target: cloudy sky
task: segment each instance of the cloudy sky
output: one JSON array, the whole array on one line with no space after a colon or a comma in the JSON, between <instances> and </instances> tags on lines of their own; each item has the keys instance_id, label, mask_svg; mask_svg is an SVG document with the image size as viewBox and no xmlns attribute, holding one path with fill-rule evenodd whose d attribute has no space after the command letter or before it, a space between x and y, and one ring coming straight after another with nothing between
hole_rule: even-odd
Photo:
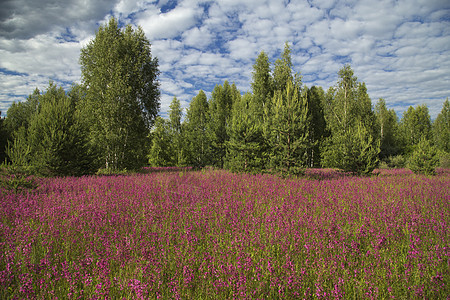
<instances>
[{"instance_id":1,"label":"cloudy sky","mask_svg":"<svg viewBox=\"0 0 450 300\"><path fill-rule=\"evenodd\" d=\"M50 79L66 88L73 82L80 82L79 54L81 49L95 36L95 30L112 16L118 18L121 24L131 24L142 27L152 45L152 54L159 58L161 90L161 112L164 116L173 97L179 98L185 108L201 88L209 95L215 85L227 80L236 84L242 93L250 90L252 65L260 51L265 50L273 63L279 56L287 40L291 45L294 70L301 73L305 86L319 85L326 89L336 83L338 70L346 63L350 64L359 80L365 82L373 104L380 98L384 98L389 108L394 108L399 116L410 105L426 104L433 119L439 113L446 98L450 96L450 0L366 0L362 1L308 0L221 0L217 1L199 0L174 1L170 0L151 1L141 0L1 0L0 21L0 110L4 115L13 101L23 101L36 88L45 89Z\"/></svg>"}]
</instances>

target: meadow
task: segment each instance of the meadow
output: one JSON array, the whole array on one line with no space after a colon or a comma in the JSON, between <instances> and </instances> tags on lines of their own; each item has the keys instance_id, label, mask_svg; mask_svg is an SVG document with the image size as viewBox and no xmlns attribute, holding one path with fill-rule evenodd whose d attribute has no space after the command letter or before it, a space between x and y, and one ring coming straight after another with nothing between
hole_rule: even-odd
<instances>
[{"instance_id":1,"label":"meadow","mask_svg":"<svg viewBox=\"0 0 450 300\"><path fill-rule=\"evenodd\" d=\"M130 175L51 178L35 178L36 185L25 189L3 189L0 193L0 299L412 299L448 299L450 294L450 170L439 170L436 176L416 175L407 170L379 170L377 176L365 177L346 176L330 170L309 170L305 176L297 179L285 179L270 175L233 174L222 170L185 171L175 170Z\"/></svg>"}]
</instances>

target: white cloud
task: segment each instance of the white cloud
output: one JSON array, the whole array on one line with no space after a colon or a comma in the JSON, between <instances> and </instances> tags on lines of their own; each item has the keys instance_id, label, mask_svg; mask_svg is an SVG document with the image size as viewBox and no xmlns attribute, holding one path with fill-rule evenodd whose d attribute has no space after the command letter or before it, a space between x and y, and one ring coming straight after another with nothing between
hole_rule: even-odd
<instances>
[{"instance_id":1,"label":"white cloud","mask_svg":"<svg viewBox=\"0 0 450 300\"><path fill-rule=\"evenodd\" d=\"M4 110L12 100L32 92L35 87L45 88L50 78L61 83L79 80L80 75L78 61L80 49L92 39L99 24L104 24L112 14L122 22L142 26L152 45L152 55L158 57L161 74L161 109L164 114L175 95L186 107L193 96L201 89L209 94L213 87L227 79L235 83L243 92L250 89L252 66L259 52L264 50L273 62L278 58L286 41L290 42L295 71L301 71L305 85L319 85L325 88L335 84L338 70L348 61L360 80L366 82L373 103L380 97L385 98L388 106L393 107L400 113L411 104L427 104L433 117L440 111L443 102L450 93L450 23L448 19L450 3L440 0L379 0L340 1L330 0L290 1L268 0L220 0L216 1L202 0L159 1L135 0L95 1L87 0L61 1L53 5L53 10L46 10L53 2L49 0L26 1L19 0L5 2L0 13L0 109Z\"/></svg>"},{"instance_id":2,"label":"white cloud","mask_svg":"<svg viewBox=\"0 0 450 300\"><path fill-rule=\"evenodd\" d=\"M185 31L191 28L196 24L199 11L194 7L187 7L179 6L166 13L162 13L154 9L148 10L138 16L138 24L142 26L147 35L149 36L150 40L162 38L173 38Z\"/></svg>"},{"instance_id":3,"label":"white cloud","mask_svg":"<svg viewBox=\"0 0 450 300\"><path fill-rule=\"evenodd\" d=\"M243 38L238 38L229 42L228 41L228 46L230 53L230 57L237 60L253 60L257 57L259 49L257 44L251 42L247 39Z\"/></svg>"},{"instance_id":4,"label":"white cloud","mask_svg":"<svg viewBox=\"0 0 450 300\"><path fill-rule=\"evenodd\" d=\"M107 0L94 1L74 0L64 0L60 1L44 0L36 0L32 1L22 0L15 0L2 4L2 10L0 14L0 35L9 39L27 39L39 34L43 34L56 28L61 29L71 26L75 23L89 22L103 17L110 10L110 6L115 4Z\"/></svg>"},{"instance_id":5,"label":"white cloud","mask_svg":"<svg viewBox=\"0 0 450 300\"><path fill-rule=\"evenodd\" d=\"M213 37L213 36L209 30L205 27L197 28L199 27L195 27L185 32L182 35L184 44L198 49L202 49L206 47L212 43Z\"/></svg>"}]
</instances>

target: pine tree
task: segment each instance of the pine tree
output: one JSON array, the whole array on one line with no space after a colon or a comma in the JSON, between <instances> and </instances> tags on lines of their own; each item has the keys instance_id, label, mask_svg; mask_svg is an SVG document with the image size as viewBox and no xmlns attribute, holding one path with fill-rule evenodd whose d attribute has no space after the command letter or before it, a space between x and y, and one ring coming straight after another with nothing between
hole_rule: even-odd
<instances>
[{"instance_id":1,"label":"pine tree","mask_svg":"<svg viewBox=\"0 0 450 300\"><path fill-rule=\"evenodd\" d=\"M431 175L435 174L435 170L439 163L438 151L431 141L422 136L419 141L414 147L414 149L408 161L408 166L414 173L419 174Z\"/></svg>"},{"instance_id":2,"label":"pine tree","mask_svg":"<svg viewBox=\"0 0 450 300\"><path fill-rule=\"evenodd\" d=\"M307 99L300 94L300 88L292 82L288 82L284 91L277 90L272 100L271 107L271 112L265 110L266 124L270 124L265 129L265 136L272 152L270 154L270 162L271 167L284 173L299 173L306 165L306 152L309 146L309 131Z\"/></svg>"},{"instance_id":3,"label":"pine tree","mask_svg":"<svg viewBox=\"0 0 450 300\"><path fill-rule=\"evenodd\" d=\"M92 160L87 144L87 134L80 125L76 112L77 98L73 96L69 97L62 88L50 83L46 92L39 96L40 107L38 112L31 117L26 139L30 149L30 163L37 169L39 173L47 175L81 175L94 172L91 168Z\"/></svg>"},{"instance_id":4,"label":"pine tree","mask_svg":"<svg viewBox=\"0 0 450 300\"><path fill-rule=\"evenodd\" d=\"M293 74L292 66L293 67L291 56L291 52L289 44L286 41L283 53L282 52L281 58L276 60L274 68L273 77L274 91L282 91L286 89L288 82L293 82L297 86L301 86L301 76L298 74Z\"/></svg>"},{"instance_id":5,"label":"pine tree","mask_svg":"<svg viewBox=\"0 0 450 300\"><path fill-rule=\"evenodd\" d=\"M255 172L261 171L263 167L262 160L260 153L260 145L262 137L262 125L258 118L257 110L259 110L259 104L255 100L251 94L248 93L233 103L232 115L230 124L227 128L227 132L230 138L226 144L227 150L225 166L232 171Z\"/></svg>"},{"instance_id":6,"label":"pine tree","mask_svg":"<svg viewBox=\"0 0 450 300\"><path fill-rule=\"evenodd\" d=\"M270 101L273 96L273 79L270 73L271 72L269 59L266 53L263 50L258 56L253 66L252 77L252 81L251 85L253 94L253 99L252 101L259 105L262 108L263 108L266 102ZM261 108L261 112L256 111L256 113L262 116L262 110Z\"/></svg>"}]
</instances>

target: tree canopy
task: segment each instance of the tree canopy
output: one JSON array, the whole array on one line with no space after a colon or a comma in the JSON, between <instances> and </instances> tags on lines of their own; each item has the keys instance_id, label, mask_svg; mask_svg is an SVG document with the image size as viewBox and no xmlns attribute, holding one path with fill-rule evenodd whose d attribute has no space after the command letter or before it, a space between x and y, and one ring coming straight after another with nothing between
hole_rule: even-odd
<instances>
[{"instance_id":1,"label":"tree canopy","mask_svg":"<svg viewBox=\"0 0 450 300\"><path fill-rule=\"evenodd\" d=\"M159 115L160 101L158 60L152 56L150 43L141 28L134 29L129 25L120 29L117 19L111 18L107 24L100 26L94 38L80 51L81 85L75 84L67 92L51 82L45 91L36 90L23 102L13 103L7 113L7 119L0 119L0 157L13 165L39 170L41 174L56 175L78 175L91 173L103 168L113 172L125 169L138 169L147 164L154 166L189 166L198 167L211 166L241 172L273 172L287 174L298 174L308 167L329 167L359 174L369 174L377 167L380 160L397 165L407 162L414 171L432 173L439 155L442 161L448 160L450 148L449 101L445 101L442 110L433 123L426 105L410 106L400 120L393 109L388 109L386 100L380 98L374 108L365 83L359 81L350 65L344 65L338 72L338 81L326 91L320 86L304 87L300 73L295 71L289 43L285 44L280 57L271 63L266 52L261 51L255 60L250 84L251 92L241 94L236 85L227 81L216 84L208 99L207 93L200 91L185 108L177 97L173 97L166 119ZM432 164L423 164L422 159L429 159Z\"/></svg>"},{"instance_id":2,"label":"tree canopy","mask_svg":"<svg viewBox=\"0 0 450 300\"><path fill-rule=\"evenodd\" d=\"M100 155L98 159L104 167L113 169L136 168L144 164L146 155L145 151L146 139L160 107L160 97L158 77L158 60L151 55L150 43L141 28L133 29L130 24L121 30L116 19L111 18L108 24L99 28L94 39L81 50L80 60L83 84L86 88L86 95L82 109L90 128L89 134L91 146L95 148Z\"/></svg>"}]
</instances>

